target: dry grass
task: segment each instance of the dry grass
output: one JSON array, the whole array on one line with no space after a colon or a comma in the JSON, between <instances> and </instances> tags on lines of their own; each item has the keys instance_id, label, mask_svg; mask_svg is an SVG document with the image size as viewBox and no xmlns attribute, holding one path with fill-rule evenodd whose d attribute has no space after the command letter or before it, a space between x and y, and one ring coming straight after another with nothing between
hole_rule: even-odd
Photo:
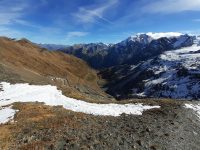
<instances>
[{"instance_id":1,"label":"dry grass","mask_svg":"<svg viewBox=\"0 0 200 150\"><path fill-rule=\"evenodd\" d=\"M62 127L66 125L70 128L77 129L81 127L77 120L83 119L84 118L84 114L80 113L75 113L71 111L69 111L59 106L52 107L44 105L41 103L14 103L13 108L19 110L16 114L14 118L15 122L13 123L8 123L0 126L0 149L1 149L5 150L10 148L12 149L17 147L24 150L24 149L31 150L43 150L45 146L46 145L50 145L54 143L54 139L48 139L51 141L45 140L46 141L37 140L26 144L26 143L22 144L18 147L17 143L19 142L17 138L19 134L30 135L34 134L35 132L39 132L40 130L51 129L53 133L54 132L59 130L63 128Z\"/></svg>"},{"instance_id":2,"label":"dry grass","mask_svg":"<svg viewBox=\"0 0 200 150\"><path fill-rule=\"evenodd\" d=\"M17 109L19 111L15 117L15 121L16 120L21 123L26 123L26 124L34 122L37 123L39 128L58 128L62 125L66 123L69 125L72 125L70 126L75 127L73 120L74 115L74 112L65 109L61 106L57 106L51 107L52 106L43 105L43 103L15 103L13 108ZM81 113L75 113L77 118L79 117L83 117L84 115Z\"/></svg>"},{"instance_id":3,"label":"dry grass","mask_svg":"<svg viewBox=\"0 0 200 150\"><path fill-rule=\"evenodd\" d=\"M0 125L0 149L5 150L3 149L8 149L8 148L10 144L11 139L12 139L10 131L10 125Z\"/></svg>"},{"instance_id":4,"label":"dry grass","mask_svg":"<svg viewBox=\"0 0 200 150\"><path fill-rule=\"evenodd\" d=\"M9 75L7 79L4 76L4 80L9 81L12 77L9 76L13 74L13 79L17 82L21 81L22 82L27 82L33 84L50 84L55 85L62 90L64 94L70 97L76 98L80 99L80 98L88 100L94 100L98 101L99 99L103 100L108 95L97 85L98 77L96 71L92 69L88 66L86 62L73 56L69 55L59 52L50 52L46 50L42 49L30 42L26 40L15 41L5 38L0 37L0 65L8 72L2 72L0 69L0 80L3 73L4 74ZM97 95L95 99L90 97L91 91ZM86 91L82 92L77 88L82 88ZM101 98L102 95L104 98Z\"/></svg>"}]
</instances>

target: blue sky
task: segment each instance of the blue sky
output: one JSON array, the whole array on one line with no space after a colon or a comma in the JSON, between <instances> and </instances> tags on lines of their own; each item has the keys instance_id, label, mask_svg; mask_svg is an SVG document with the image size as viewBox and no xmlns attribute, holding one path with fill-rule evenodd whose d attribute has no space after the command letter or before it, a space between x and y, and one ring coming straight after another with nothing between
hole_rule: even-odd
<instances>
[{"instance_id":1,"label":"blue sky","mask_svg":"<svg viewBox=\"0 0 200 150\"><path fill-rule=\"evenodd\" d=\"M136 33L153 32L175 32L196 33L200 33L200 0L0 0L0 35L16 38L20 38L24 37L34 42L43 43L66 44L99 42L110 43L116 43Z\"/></svg>"}]
</instances>

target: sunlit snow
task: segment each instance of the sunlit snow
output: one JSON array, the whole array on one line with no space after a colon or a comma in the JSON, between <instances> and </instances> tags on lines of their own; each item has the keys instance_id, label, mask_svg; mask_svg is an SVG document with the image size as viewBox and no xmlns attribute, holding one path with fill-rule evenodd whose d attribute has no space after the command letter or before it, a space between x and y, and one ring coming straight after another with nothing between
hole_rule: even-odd
<instances>
[{"instance_id":1,"label":"sunlit snow","mask_svg":"<svg viewBox=\"0 0 200 150\"><path fill-rule=\"evenodd\" d=\"M200 81L197 79L200 73L200 47L196 44L193 45L193 46L181 48L180 49L167 51L162 54L158 57L158 61L154 61L154 59L145 62L142 66L144 69L148 70L153 71L154 75L156 75L148 79L142 81L145 83L145 87L143 92L141 93L137 93L137 95L148 95L148 93L153 91L154 92L154 94L159 96L160 95L165 97L169 97L177 99L192 99L198 97L198 95L200 91ZM188 71L188 73L178 76L178 70L181 70L181 67L187 71ZM152 91L154 90L155 85L159 85L160 86L160 90Z\"/></svg>"},{"instance_id":2,"label":"sunlit snow","mask_svg":"<svg viewBox=\"0 0 200 150\"><path fill-rule=\"evenodd\" d=\"M154 39L158 39L164 37L168 38L173 37L177 37L183 35L182 33L176 32L163 32L157 33L150 32L146 33L146 34Z\"/></svg>"},{"instance_id":3,"label":"sunlit snow","mask_svg":"<svg viewBox=\"0 0 200 150\"><path fill-rule=\"evenodd\" d=\"M0 107L0 124L3 124L11 120L13 120L14 116L16 112L17 111L11 108L13 106L8 106L10 107Z\"/></svg>"},{"instance_id":4,"label":"sunlit snow","mask_svg":"<svg viewBox=\"0 0 200 150\"><path fill-rule=\"evenodd\" d=\"M185 107L193 110L197 113L197 115L199 118L200 120L200 104L185 104Z\"/></svg>"},{"instance_id":5,"label":"sunlit snow","mask_svg":"<svg viewBox=\"0 0 200 150\"><path fill-rule=\"evenodd\" d=\"M146 106L142 104L110 104L102 104L90 103L79 100L78 100L64 96L61 91L57 90L57 86L45 85L41 86L37 85L21 84L12 84L4 82L0 83L1 84L2 84L3 91L0 92L0 106L3 106L11 104L15 102L33 102L37 101L39 102L43 102L47 105L54 106L61 105L65 108L76 112L80 112L88 114L98 115L109 116L118 116L122 114L123 113L128 114L141 115L143 111L150 109L156 108L160 108L160 106Z\"/></svg>"}]
</instances>

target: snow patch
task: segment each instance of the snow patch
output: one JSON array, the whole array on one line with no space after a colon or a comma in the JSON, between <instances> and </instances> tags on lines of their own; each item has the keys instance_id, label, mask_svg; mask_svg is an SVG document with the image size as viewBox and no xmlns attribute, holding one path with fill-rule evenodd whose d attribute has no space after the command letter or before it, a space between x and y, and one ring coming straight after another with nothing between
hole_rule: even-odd
<instances>
[{"instance_id":1,"label":"snow patch","mask_svg":"<svg viewBox=\"0 0 200 150\"><path fill-rule=\"evenodd\" d=\"M185 108L191 109L195 111L197 114L197 115L199 118L200 120L200 104L185 104Z\"/></svg>"},{"instance_id":2,"label":"snow patch","mask_svg":"<svg viewBox=\"0 0 200 150\"><path fill-rule=\"evenodd\" d=\"M11 84L6 82L2 82L3 91L0 92L0 106L5 106L11 104L15 102L33 102L37 101L39 102L43 102L47 105L54 106L62 105L65 109L68 109L76 112L80 112L88 114L98 115L109 116L119 116L123 113L127 114L142 115L142 112L146 110L156 108L160 108L160 106L146 106L142 104L110 104L100 104L90 103L79 100L78 100L64 96L61 91L58 90L56 86L46 85L41 86L37 85L21 84L15 84L11 85Z\"/></svg>"},{"instance_id":3,"label":"snow patch","mask_svg":"<svg viewBox=\"0 0 200 150\"><path fill-rule=\"evenodd\" d=\"M13 120L14 116L17 111L17 110L12 109L12 106L8 106L10 107L0 107L0 124L4 124L12 120Z\"/></svg>"}]
</instances>

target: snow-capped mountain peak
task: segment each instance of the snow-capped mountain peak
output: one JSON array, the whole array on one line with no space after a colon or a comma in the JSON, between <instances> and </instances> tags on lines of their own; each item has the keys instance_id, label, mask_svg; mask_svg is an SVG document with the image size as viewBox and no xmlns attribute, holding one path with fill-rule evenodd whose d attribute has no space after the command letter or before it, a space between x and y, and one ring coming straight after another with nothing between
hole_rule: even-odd
<instances>
[{"instance_id":1,"label":"snow-capped mountain peak","mask_svg":"<svg viewBox=\"0 0 200 150\"><path fill-rule=\"evenodd\" d=\"M149 32L147 33L138 33L134 35L131 36L125 40L121 42L120 41L120 45L125 46L126 44L132 42L130 43L134 43L136 42L141 44L144 45L150 44L153 40L157 40L161 38L169 38L167 39L177 38L179 42L178 42L175 44L175 48L179 45L186 40L187 40L187 34L185 34L177 32L163 32L157 33ZM180 41L179 40L179 38L181 38Z\"/></svg>"},{"instance_id":2,"label":"snow-capped mountain peak","mask_svg":"<svg viewBox=\"0 0 200 150\"><path fill-rule=\"evenodd\" d=\"M126 40L130 41L137 42L145 44L149 44L153 39L153 38L146 34L138 34L134 36L131 36Z\"/></svg>"},{"instance_id":3,"label":"snow-capped mountain peak","mask_svg":"<svg viewBox=\"0 0 200 150\"><path fill-rule=\"evenodd\" d=\"M149 32L145 34L156 40L157 39L165 37L167 38L171 38L178 37L185 34L177 32L161 32L157 33Z\"/></svg>"},{"instance_id":4,"label":"snow-capped mountain peak","mask_svg":"<svg viewBox=\"0 0 200 150\"><path fill-rule=\"evenodd\" d=\"M137 34L132 36L127 39L129 39L133 41L142 41L140 40L149 41L156 40L164 37L168 38L172 38L179 37L185 34L177 32L160 32L158 33L148 32L146 33L137 33Z\"/></svg>"}]
</instances>

